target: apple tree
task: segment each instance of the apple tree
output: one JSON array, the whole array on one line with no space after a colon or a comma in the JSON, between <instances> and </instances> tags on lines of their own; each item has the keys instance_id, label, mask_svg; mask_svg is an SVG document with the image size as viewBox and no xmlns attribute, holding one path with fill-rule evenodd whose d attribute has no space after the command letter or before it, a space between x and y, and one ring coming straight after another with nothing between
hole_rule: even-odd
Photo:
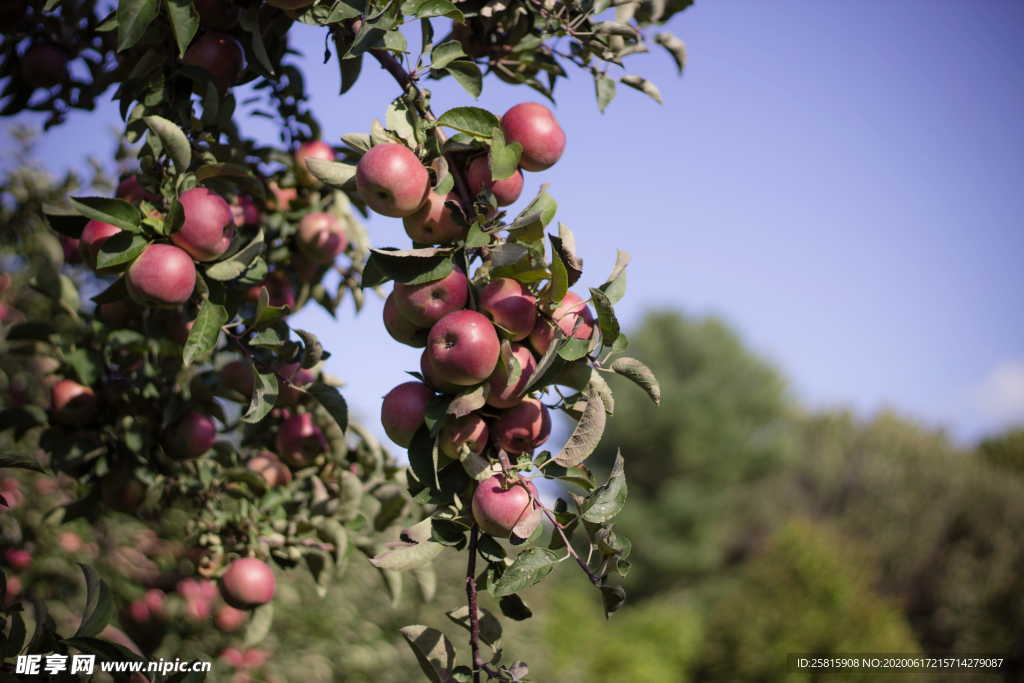
<instances>
[{"instance_id":1,"label":"apple tree","mask_svg":"<svg viewBox=\"0 0 1024 683\"><path fill-rule=\"evenodd\" d=\"M129 606L134 618L163 612L168 599L186 613L269 630L279 569L305 568L325 591L356 552L368 558L392 593L408 572L422 581L441 552L465 552L465 606L452 606L447 617L468 631L468 652L462 652L434 626L412 624L401 631L430 680L526 680L527 667L500 649L501 620L479 603L488 594L504 618L522 620L532 614L521 593L568 559L594 586L609 616L626 597L614 577L628 572L630 541L613 529L628 492L622 456L602 482L585 465L615 408L607 374L628 377L657 404L661 390L647 366L630 356L614 308L626 293L627 253L604 279L585 275L572 229L554 221L558 205L547 183L524 194L534 174L548 172L571 146L572 130L553 113L555 85L574 73L593 79L598 109L608 107L619 83L661 101L656 85L623 69L627 58L658 44L682 71L686 48L661 26L691 2L518 2L338 0L14 0L3 7L2 115L41 111L52 128L109 95L117 102L124 126L118 178L93 178L91 193L74 177L49 186L24 169L8 175L3 188L4 289L2 467L29 469L55 479L61 493L45 513L19 519L1 541L18 558L26 539L49 537L59 526L80 523L102 530L111 518L159 531L168 565ZM358 314L367 296L386 296L383 326L396 343L424 349L410 380L394 388L381 402L381 423L390 440L407 450L407 465L391 456L365 427L349 420L339 381L322 369L334 348L291 324L291 315L310 304L336 314L347 299ZM295 23L320 27L344 97L360 77L388 79L395 91L369 129L327 141L311 108L290 38ZM87 566L86 630L64 638L47 630L46 603L20 583L45 634L5 651L81 650L116 656L101 637L112 592ZM498 114L472 105L488 76L533 90L533 98ZM410 243L374 248L360 218L372 212L402 221ZM466 90L466 101L436 107L428 85L449 78ZM280 135L273 145L246 135L244 123L251 115L272 120ZM576 424L564 445L549 444L553 411L567 414ZM533 482L550 479L565 493L548 505ZM12 606L3 626L13 637L22 621ZM24 488L12 478L4 499Z\"/></svg>"}]
</instances>

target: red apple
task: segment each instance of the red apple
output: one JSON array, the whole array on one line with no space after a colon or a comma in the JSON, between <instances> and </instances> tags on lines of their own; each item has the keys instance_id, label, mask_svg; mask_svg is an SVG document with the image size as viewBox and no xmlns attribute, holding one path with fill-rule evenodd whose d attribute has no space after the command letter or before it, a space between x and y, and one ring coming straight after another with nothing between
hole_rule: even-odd
<instances>
[{"instance_id":1,"label":"red apple","mask_svg":"<svg viewBox=\"0 0 1024 683\"><path fill-rule=\"evenodd\" d=\"M91 220L85 225L79 240L79 248L82 259L85 263L95 270L97 266L97 260L98 254L104 242L111 237L122 232L121 228L101 221Z\"/></svg>"},{"instance_id":2,"label":"red apple","mask_svg":"<svg viewBox=\"0 0 1024 683\"><path fill-rule=\"evenodd\" d=\"M448 382L441 379L436 370L431 364L428 351L424 350L420 357L420 371L427 385L439 392L447 394L457 394L463 391L466 387Z\"/></svg>"},{"instance_id":3,"label":"red apple","mask_svg":"<svg viewBox=\"0 0 1024 683\"><path fill-rule=\"evenodd\" d=\"M381 407L381 421L387 435L397 444L404 447L409 446L415 433L423 423L427 407L435 393L423 382L410 381L396 386L384 397Z\"/></svg>"},{"instance_id":4,"label":"red apple","mask_svg":"<svg viewBox=\"0 0 1024 683\"><path fill-rule=\"evenodd\" d=\"M194 4L199 16L201 25L205 28L227 30L232 28L238 23L239 11L231 0L194 0Z\"/></svg>"},{"instance_id":5,"label":"red apple","mask_svg":"<svg viewBox=\"0 0 1024 683\"><path fill-rule=\"evenodd\" d=\"M572 292L567 292L564 298L552 315L562 333L570 337L581 339L588 339L593 335L594 317L590 310L579 296ZM537 352L543 356L555 338L554 326L551 321L544 319L538 319L529 339L530 343Z\"/></svg>"},{"instance_id":6,"label":"red apple","mask_svg":"<svg viewBox=\"0 0 1024 683\"><path fill-rule=\"evenodd\" d=\"M292 474L289 468L274 454L268 451L263 451L247 460L246 468L261 475L269 488L287 484L292 481Z\"/></svg>"},{"instance_id":7,"label":"red apple","mask_svg":"<svg viewBox=\"0 0 1024 683\"><path fill-rule=\"evenodd\" d=\"M73 532L69 532L61 532L58 536L58 545L63 552L73 554L79 552L84 545L80 536Z\"/></svg>"},{"instance_id":8,"label":"red apple","mask_svg":"<svg viewBox=\"0 0 1024 683\"><path fill-rule=\"evenodd\" d=\"M537 490L533 483L525 480L508 481L504 474L499 474L480 482L472 500L472 512L477 525L486 533L496 537L507 537L514 533L521 538L527 538L540 523L543 513L535 507L535 501L539 501Z\"/></svg>"},{"instance_id":9,"label":"red apple","mask_svg":"<svg viewBox=\"0 0 1024 683\"><path fill-rule=\"evenodd\" d=\"M237 609L248 610L270 602L275 592L275 578L271 569L266 563L254 558L243 558L232 562L220 580L220 592L225 602Z\"/></svg>"},{"instance_id":10,"label":"red apple","mask_svg":"<svg viewBox=\"0 0 1024 683\"><path fill-rule=\"evenodd\" d=\"M527 337L533 330L536 324L537 312L537 300L523 284L511 278L495 278L479 294L479 310L486 315L513 341L518 341Z\"/></svg>"},{"instance_id":11,"label":"red apple","mask_svg":"<svg viewBox=\"0 0 1024 683\"><path fill-rule=\"evenodd\" d=\"M72 380L64 379L54 385L51 391L51 403L55 420L60 423L69 426L80 427L93 421L98 413L98 399L92 388L80 384Z\"/></svg>"},{"instance_id":12,"label":"red apple","mask_svg":"<svg viewBox=\"0 0 1024 683\"><path fill-rule=\"evenodd\" d=\"M555 164L563 154L566 143L566 136L550 109L539 103L527 102L516 105L507 111L502 118L501 125L507 142L519 142L523 147L519 166L528 171L543 171Z\"/></svg>"},{"instance_id":13,"label":"red apple","mask_svg":"<svg viewBox=\"0 0 1024 683\"><path fill-rule=\"evenodd\" d=\"M388 295L383 308L383 319L386 330L398 342L416 348L426 347L428 328L419 328L400 314L394 301L394 293Z\"/></svg>"},{"instance_id":14,"label":"red apple","mask_svg":"<svg viewBox=\"0 0 1024 683\"><path fill-rule=\"evenodd\" d=\"M221 383L224 387L233 391L237 392L248 400L252 395L255 380L253 367L250 363L240 360L235 360L226 364L221 368L220 375Z\"/></svg>"},{"instance_id":15,"label":"red apple","mask_svg":"<svg viewBox=\"0 0 1024 683\"><path fill-rule=\"evenodd\" d=\"M122 466L115 469L102 478L100 482L101 500L111 509L128 514L134 514L146 497L147 489L145 484L135 477L130 469Z\"/></svg>"},{"instance_id":16,"label":"red apple","mask_svg":"<svg viewBox=\"0 0 1024 683\"><path fill-rule=\"evenodd\" d=\"M465 236L467 228L458 222L453 213L452 209L447 206L446 201L458 202L455 193L441 195L430 191L426 202L415 212L403 218L403 225L408 236L415 242L425 244L447 244Z\"/></svg>"},{"instance_id":17,"label":"red apple","mask_svg":"<svg viewBox=\"0 0 1024 683\"><path fill-rule=\"evenodd\" d=\"M124 299L100 304L95 308L96 315L103 323L113 328L120 328L127 327L135 318L138 312L134 302Z\"/></svg>"},{"instance_id":18,"label":"red apple","mask_svg":"<svg viewBox=\"0 0 1024 683\"><path fill-rule=\"evenodd\" d=\"M221 94L225 95L231 86L237 81L245 67L245 57L241 46L235 38L228 34L213 31L209 31L196 38L186 52L183 61L186 64L199 67L206 70L210 75Z\"/></svg>"},{"instance_id":19,"label":"red apple","mask_svg":"<svg viewBox=\"0 0 1024 683\"><path fill-rule=\"evenodd\" d=\"M512 344L512 354L520 366L520 375L515 383L509 383L510 378L505 364L499 360L496 368L489 380L490 386L486 403L497 408L511 408L519 403L527 385L536 368L536 361L528 346L521 344Z\"/></svg>"},{"instance_id":20,"label":"red apple","mask_svg":"<svg viewBox=\"0 0 1024 683\"><path fill-rule=\"evenodd\" d=\"M24 495L17 480L12 478L8 478L0 481L0 494L2 494L6 502L0 502L0 510L13 510L20 506L24 501Z\"/></svg>"},{"instance_id":21,"label":"red apple","mask_svg":"<svg viewBox=\"0 0 1024 683\"><path fill-rule=\"evenodd\" d=\"M26 51L21 60L21 74L25 81L35 88L49 88L63 83L68 80L68 56L63 49L53 44L47 43L35 43Z\"/></svg>"},{"instance_id":22,"label":"red apple","mask_svg":"<svg viewBox=\"0 0 1024 683\"><path fill-rule=\"evenodd\" d=\"M261 223L262 219L261 213L252 198L245 195L240 195L231 205L231 209L235 226L240 228L245 227L257 226Z\"/></svg>"},{"instance_id":23,"label":"red apple","mask_svg":"<svg viewBox=\"0 0 1024 683\"><path fill-rule=\"evenodd\" d=\"M276 441L277 450L280 458L287 463L295 467L305 467L312 463L315 458L328 450L328 445L319 427L314 423L312 413L302 413L289 416L279 426Z\"/></svg>"},{"instance_id":24,"label":"red apple","mask_svg":"<svg viewBox=\"0 0 1024 683\"><path fill-rule=\"evenodd\" d=\"M172 245L155 243L147 246L141 254L132 264L128 271L126 282L129 293L136 302L146 305L165 306L175 306L185 303L190 297L195 287L196 271L191 257L184 250Z\"/></svg>"},{"instance_id":25,"label":"red apple","mask_svg":"<svg viewBox=\"0 0 1024 683\"><path fill-rule=\"evenodd\" d=\"M203 187L197 187L183 193L179 198L184 214L184 220L180 228L170 236L174 243L200 261L208 261L215 260L226 252L230 246L235 233L234 218L229 204L219 195Z\"/></svg>"},{"instance_id":26,"label":"red apple","mask_svg":"<svg viewBox=\"0 0 1024 683\"><path fill-rule=\"evenodd\" d=\"M442 428L439 437L439 447L441 452L450 459L459 460L464 446L472 453L476 455L482 454L487 445L488 439L488 428L486 422L477 413L472 413L463 417L448 421Z\"/></svg>"},{"instance_id":27,"label":"red apple","mask_svg":"<svg viewBox=\"0 0 1024 683\"><path fill-rule=\"evenodd\" d=\"M65 263L70 264L78 264L81 260L81 255L79 249L79 240L63 235L59 236L60 241Z\"/></svg>"},{"instance_id":28,"label":"red apple","mask_svg":"<svg viewBox=\"0 0 1024 683\"><path fill-rule=\"evenodd\" d=\"M474 385L488 378L496 366L500 350L500 344L494 327L487 318L478 312L464 309L449 313L433 326L428 336L428 348L429 359L440 380L464 386Z\"/></svg>"},{"instance_id":29,"label":"red apple","mask_svg":"<svg viewBox=\"0 0 1024 683\"><path fill-rule=\"evenodd\" d=\"M320 140L304 142L299 146L294 155L296 167L296 177L300 184L310 187L318 187L322 184L309 170L305 160L309 158L331 161L335 160L335 152L331 146Z\"/></svg>"},{"instance_id":30,"label":"red apple","mask_svg":"<svg viewBox=\"0 0 1024 683\"><path fill-rule=\"evenodd\" d=\"M492 427L491 432L496 443L507 452L514 455L532 450L543 444L550 434L551 422L547 408L535 398L525 398L517 405L504 411Z\"/></svg>"},{"instance_id":31,"label":"red apple","mask_svg":"<svg viewBox=\"0 0 1024 683\"><path fill-rule=\"evenodd\" d=\"M138 202L144 200L154 203L160 200L160 196L148 191L143 187L136 174L132 174L123 178L118 185L115 194L116 197L132 203Z\"/></svg>"},{"instance_id":32,"label":"red apple","mask_svg":"<svg viewBox=\"0 0 1024 683\"><path fill-rule=\"evenodd\" d=\"M356 176L358 192L367 205L376 212L389 217L404 217L415 213L426 200L429 189L429 177L427 171L415 154L402 144L386 143L371 148L358 163Z\"/></svg>"},{"instance_id":33,"label":"red apple","mask_svg":"<svg viewBox=\"0 0 1024 683\"><path fill-rule=\"evenodd\" d=\"M396 282L393 291L394 304L398 311L404 318L417 327L429 327L449 313L464 308L468 300L468 280L463 272L456 267L448 275L438 280L421 284L412 285Z\"/></svg>"},{"instance_id":34,"label":"red apple","mask_svg":"<svg viewBox=\"0 0 1024 683\"><path fill-rule=\"evenodd\" d=\"M171 440L168 445L171 453L179 459L195 459L210 449L216 441L217 435L216 425L210 416L195 411L190 411L183 416L171 433Z\"/></svg>"},{"instance_id":35,"label":"red apple","mask_svg":"<svg viewBox=\"0 0 1024 683\"><path fill-rule=\"evenodd\" d=\"M316 375L312 370L301 367L300 363L296 362L282 365L276 370L280 379L276 406L292 406L299 402L306 393L300 389L312 384L316 379Z\"/></svg>"},{"instance_id":36,"label":"red apple","mask_svg":"<svg viewBox=\"0 0 1024 683\"><path fill-rule=\"evenodd\" d=\"M31 565L32 559L31 553L24 549L11 548L5 551L4 555L4 559L6 563L13 571L18 572L26 570Z\"/></svg>"},{"instance_id":37,"label":"red apple","mask_svg":"<svg viewBox=\"0 0 1024 683\"><path fill-rule=\"evenodd\" d=\"M249 616L247 612L233 607L229 605L221 605L214 614L214 623L219 630L226 633L234 632L243 626L247 620Z\"/></svg>"},{"instance_id":38,"label":"red apple","mask_svg":"<svg viewBox=\"0 0 1024 683\"><path fill-rule=\"evenodd\" d=\"M298 245L304 256L312 262L319 264L325 264L333 262L337 256L345 250L348 244L348 240L341 222L333 215L322 212L308 213L301 219L297 235Z\"/></svg>"},{"instance_id":39,"label":"red apple","mask_svg":"<svg viewBox=\"0 0 1024 683\"><path fill-rule=\"evenodd\" d=\"M507 206L512 204L520 197L524 183L524 179L521 171L517 169L513 175L507 178L495 181L492 178L489 160L486 155L475 158L469 165L467 171L467 180L470 192L475 195L481 193L485 188L490 190L495 196L498 206Z\"/></svg>"},{"instance_id":40,"label":"red apple","mask_svg":"<svg viewBox=\"0 0 1024 683\"><path fill-rule=\"evenodd\" d=\"M13 281L11 275L8 273L0 273L0 294L2 294L10 289Z\"/></svg>"}]
</instances>

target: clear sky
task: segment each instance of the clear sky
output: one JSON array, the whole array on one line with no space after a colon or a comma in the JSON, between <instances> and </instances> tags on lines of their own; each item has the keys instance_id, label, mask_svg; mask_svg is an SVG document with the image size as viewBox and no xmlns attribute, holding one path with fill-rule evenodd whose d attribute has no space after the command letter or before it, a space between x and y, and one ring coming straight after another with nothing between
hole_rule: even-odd
<instances>
[{"instance_id":1,"label":"clear sky","mask_svg":"<svg viewBox=\"0 0 1024 683\"><path fill-rule=\"evenodd\" d=\"M570 140L563 160L548 173L528 175L524 199L545 181L560 203L559 219L574 229L585 264L584 284L599 285L612 266L616 246L632 252L630 290L619 311L627 326L655 305L723 315L758 350L782 366L797 397L812 406L850 405L863 414L887 405L971 439L1024 417L1024 3L1015 0L851 2L720 0L700 3L675 18L670 28L686 40L690 61L683 79L661 51L629 59L629 71L655 80L666 99L662 107L624 86L604 116L598 114L587 74L560 86L557 113ZM354 413L375 427L380 397L417 365L418 352L389 341L380 322L381 303L373 300L357 319L348 303L335 323L317 309L302 311L292 323L316 331L335 352L328 369L349 381L346 393ZM295 34L326 138L336 143L343 132L365 131L398 91L368 60L358 86L339 99L335 64L321 65L322 32L302 27ZM73 114L70 125L47 134L38 149L51 169L78 163L87 152L108 156L111 144L99 131L118 122L115 108L107 105L91 115ZM527 91L489 81L478 104L500 112L521 99L536 99ZM367 222L378 246L407 244L400 220L375 217ZM458 86L437 85L433 104L439 110L472 102ZM245 128L269 141L277 135L255 118Z\"/></svg>"}]
</instances>

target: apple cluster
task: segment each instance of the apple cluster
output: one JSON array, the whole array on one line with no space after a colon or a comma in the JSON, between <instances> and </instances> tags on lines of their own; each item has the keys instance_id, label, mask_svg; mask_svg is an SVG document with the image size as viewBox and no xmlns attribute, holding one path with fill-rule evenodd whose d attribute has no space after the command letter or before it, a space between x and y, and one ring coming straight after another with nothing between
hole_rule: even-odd
<instances>
[{"instance_id":1,"label":"apple cluster","mask_svg":"<svg viewBox=\"0 0 1024 683\"><path fill-rule=\"evenodd\" d=\"M547 407L528 390L539 361L549 350L560 330L563 337L590 339L594 331L594 316L581 298L570 291L549 314L535 285L507 277L489 277L489 269L481 269L473 279L457 264L443 278L412 284L397 282L385 301L383 317L387 332L398 342L423 350L420 359L420 380L400 384L383 397L381 421L389 438L406 448L424 425L430 405L440 395L449 398L482 389L482 406L458 417L448 415L437 433L438 453L451 460L492 459L499 451L514 457L542 446L551 434L551 418ZM445 245L464 239L468 229L455 191L443 197L430 189L428 172L413 151L395 142L373 146L361 159L356 169L357 191L369 207L384 215L403 218L406 232L415 243ZM514 203L523 190L523 171L545 171L558 161L565 149L566 136L551 111L539 103L521 103L506 111L500 122L506 142L521 145L519 168L509 178L493 180L487 154L469 159L462 172L471 192L478 195L488 189L500 207ZM484 531L496 536L529 536L540 521L540 512L530 503L537 495L531 483L504 475L496 475L479 484L473 503L474 518Z\"/></svg>"}]
</instances>

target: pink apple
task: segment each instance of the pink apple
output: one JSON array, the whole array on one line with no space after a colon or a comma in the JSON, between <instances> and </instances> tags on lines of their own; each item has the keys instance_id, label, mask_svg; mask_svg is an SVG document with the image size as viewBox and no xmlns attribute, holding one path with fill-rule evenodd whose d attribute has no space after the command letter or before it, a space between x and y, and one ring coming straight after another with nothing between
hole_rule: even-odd
<instances>
[{"instance_id":1,"label":"pink apple","mask_svg":"<svg viewBox=\"0 0 1024 683\"><path fill-rule=\"evenodd\" d=\"M386 143L372 147L358 163L356 176L358 193L372 210L385 216L401 218L413 214L423 205L429 190L429 175L417 156L405 146L397 143Z\"/></svg>"},{"instance_id":2,"label":"pink apple","mask_svg":"<svg viewBox=\"0 0 1024 683\"><path fill-rule=\"evenodd\" d=\"M243 626L247 620L249 615L248 612L241 610L225 604L220 606L216 611L214 615L214 623L219 630L226 633L234 632Z\"/></svg>"},{"instance_id":3,"label":"pink apple","mask_svg":"<svg viewBox=\"0 0 1024 683\"><path fill-rule=\"evenodd\" d=\"M121 228L101 221L91 220L85 225L79 240L79 248L83 261L92 269L96 270L98 254L103 244L111 237L122 232Z\"/></svg>"},{"instance_id":4,"label":"pink apple","mask_svg":"<svg viewBox=\"0 0 1024 683\"><path fill-rule=\"evenodd\" d=\"M297 243L304 256L313 263L322 264L332 263L338 255L344 252L348 244L348 240L341 222L333 215L323 212L308 213L301 219L297 235Z\"/></svg>"},{"instance_id":5,"label":"pink apple","mask_svg":"<svg viewBox=\"0 0 1024 683\"><path fill-rule=\"evenodd\" d=\"M513 407L519 403L527 385L536 368L536 361L528 346L521 344L512 344L512 354L520 366L520 375L516 382L510 383L507 369L504 363L499 361L489 380L490 386L486 403L494 407L504 409Z\"/></svg>"},{"instance_id":6,"label":"pink apple","mask_svg":"<svg viewBox=\"0 0 1024 683\"><path fill-rule=\"evenodd\" d=\"M572 292L567 292L564 298L552 315L562 333L567 336L580 339L588 339L592 336L594 327L594 317L590 310L579 296ZM552 322L545 319L538 318L537 322L530 336L529 340L534 349L543 356L556 336Z\"/></svg>"},{"instance_id":7,"label":"pink apple","mask_svg":"<svg viewBox=\"0 0 1024 683\"><path fill-rule=\"evenodd\" d=\"M463 446L468 447L470 453L480 456L488 444L488 426L481 416L475 413L471 413L460 418L450 420L442 427L439 437L439 447L442 453L449 458L459 461Z\"/></svg>"},{"instance_id":8,"label":"pink apple","mask_svg":"<svg viewBox=\"0 0 1024 683\"><path fill-rule=\"evenodd\" d=\"M384 397L381 407L381 421L387 435L397 444L404 447L409 446L415 433L423 423L427 407L435 393L423 382L410 381L396 386Z\"/></svg>"},{"instance_id":9,"label":"pink apple","mask_svg":"<svg viewBox=\"0 0 1024 683\"><path fill-rule=\"evenodd\" d=\"M136 174L131 174L123 178L118 185L115 194L116 197L132 203L138 202L144 200L154 203L160 200L160 196L146 190L141 183Z\"/></svg>"},{"instance_id":10,"label":"pink apple","mask_svg":"<svg viewBox=\"0 0 1024 683\"><path fill-rule=\"evenodd\" d=\"M316 457L328 450L328 445L321 431L314 421L311 413L300 413L286 417L279 427L276 439L277 450L280 458L287 463L295 467L304 467L310 465Z\"/></svg>"},{"instance_id":11,"label":"pink apple","mask_svg":"<svg viewBox=\"0 0 1024 683\"><path fill-rule=\"evenodd\" d=\"M525 398L517 405L504 411L492 427L492 437L499 446L507 452L514 455L533 450L543 444L550 434L551 422L547 408L535 398Z\"/></svg>"},{"instance_id":12,"label":"pink apple","mask_svg":"<svg viewBox=\"0 0 1024 683\"><path fill-rule=\"evenodd\" d=\"M537 490L533 483L525 480L508 481L502 473L480 482L472 499L472 513L477 524L484 532L496 537L506 538L512 534L524 538L528 537L540 523L543 513L535 507L535 501L539 502Z\"/></svg>"},{"instance_id":13,"label":"pink apple","mask_svg":"<svg viewBox=\"0 0 1024 683\"><path fill-rule=\"evenodd\" d=\"M440 380L463 386L471 386L488 378L496 366L500 350L500 344L494 327L486 317L475 311L463 309L449 313L433 326L428 336L428 351L429 359Z\"/></svg>"},{"instance_id":14,"label":"pink apple","mask_svg":"<svg viewBox=\"0 0 1024 683\"><path fill-rule=\"evenodd\" d=\"M442 195L430 191L426 202L414 213L403 218L403 225L408 236L415 242L425 244L446 244L464 237L467 228L458 222L453 213L452 209L447 206L445 202L457 202L457 196L453 193Z\"/></svg>"},{"instance_id":15,"label":"pink apple","mask_svg":"<svg viewBox=\"0 0 1024 683\"><path fill-rule=\"evenodd\" d=\"M219 195L203 187L197 187L183 193L179 198L184 214L184 222L178 230L170 236L172 241L198 261L209 261L217 259L227 251L230 246L235 233L234 220L230 205Z\"/></svg>"},{"instance_id":16,"label":"pink apple","mask_svg":"<svg viewBox=\"0 0 1024 683\"><path fill-rule=\"evenodd\" d=\"M469 165L467 172L467 181L470 191L475 195L481 193L485 189L490 189L495 196L498 206L507 206L512 204L520 197L524 183L524 179L521 171L517 169L513 175L507 178L495 181L492 178L489 159L486 155L475 158Z\"/></svg>"},{"instance_id":17,"label":"pink apple","mask_svg":"<svg viewBox=\"0 0 1024 683\"><path fill-rule=\"evenodd\" d=\"M4 555L4 559L6 563L13 571L18 572L26 570L31 564L32 560L32 556L30 552L24 549L18 548L12 548L5 551Z\"/></svg>"},{"instance_id":18,"label":"pink apple","mask_svg":"<svg viewBox=\"0 0 1024 683\"><path fill-rule=\"evenodd\" d=\"M479 296L479 310L486 315L513 341L518 341L527 337L535 328L537 316L537 300L524 285L514 279L501 277L494 279L484 287Z\"/></svg>"},{"instance_id":19,"label":"pink apple","mask_svg":"<svg viewBox=\"0 0 1024 683\"><path fill-rule=\"evenodd\" d=\"M267 564L255 558L242 558L232 562L220 580L220 592L225 602L237 609L248 610L270 602L274 596L276 585L274 574Z\"/></svg>"},{"instance_id":20,"label":"pink apple","mask_svg":"<svg viewBox=\"0 0 1024 683\"><path fill-rule=\"evenodd\" d=\"M390 293L386 299L383 310L383 319L386 330L397 342L416 348L425 347L429 329L425 327L418 327L405 318L398 310L394 300L394 294Z\"/></svg>"},{"instance_id":21,"label":"pink apple","mask_svg":"<svg viewBox=\"0 0 1024 683\"><path fill-rule=\"evenodd\" d=\"M516 105L507 111L502 118L501 125L507 142L519 142L523 147L519 166L528 171L543 171L555 164L563 154L566 143L566 136L550 109L539 103L527 102Z\"/></svg>"},{"instance_id":22,"label":"pink apple","mask_svg":"<svg viewBox=\"0 0 1024 683\"><path fill-rule=\"evenodd\" d=\"M192 259L184 250L172 245L154 243L147 246L141 254L132 264L127 273L126 282L129 293L136 302L146 305L165 306L177 306L188 301L196 285L196 270Z\"/></svg>"},{"instance_id":23,"label":"pink apple","mask_svg":"<svg viewBox=\"0 0 1024 683\"><path fill-rule=\"evenodd\" d=\"M210 449L216 441L217 435L216 425L209 416L195 411L191 411L185 414L170 433L169 450L176 457L180 459L195 459Z\"/></svg>"},{"instance_id":24,"label":"pink apple","mask_svg":"<svg viewBox=\"0 0 1024 683\"><path fill-rule=\"evenodd\" d=\"M335 153L331 146L320 140L315 140L302 143L295 152L296 176L300 183L309 187L318 187L322 184L309 170L305 160L310 158L328 161L334 161Z\"/></svg>"},{"instance_id":25,"label":"pink apple","mask_svg":"<svg viewBox=\"0 0 1024 683\"><path fill-rule=\"evenodd\" d=\"M240 195L231 205L231 209L235 226L240 228L243 227L258 226L262 220L262 215L259 209L251 197L244 195Z\"/></svg>"},{"instance_id":26,"label":"pink apple","mask_svg":"<svg viewBox=\"0 0 1024 683\"><path fill-rule=\"evenodd\" d=\"M280 365L277 370L278 377L280 378L278 392L277 406L292 406L299 402L306 393L300 388L310 386L316 379L316 374L310 369L302 368L299 362Z\"/></svg>"},{"instance_id":27,"label":"pink apple","mask_svg":"<svg viewBox=\"0 0 1024 683\"><path fill-rule=\"evenodd\" d=\"M449 313L464 308L468 300L469 286L468 280L463 272L456 267L446 276L438 280L421 284L411 285L396 282L393 291L394 305L403 317L417 327L429 327Z\"/></svg>"}]
</instances>

